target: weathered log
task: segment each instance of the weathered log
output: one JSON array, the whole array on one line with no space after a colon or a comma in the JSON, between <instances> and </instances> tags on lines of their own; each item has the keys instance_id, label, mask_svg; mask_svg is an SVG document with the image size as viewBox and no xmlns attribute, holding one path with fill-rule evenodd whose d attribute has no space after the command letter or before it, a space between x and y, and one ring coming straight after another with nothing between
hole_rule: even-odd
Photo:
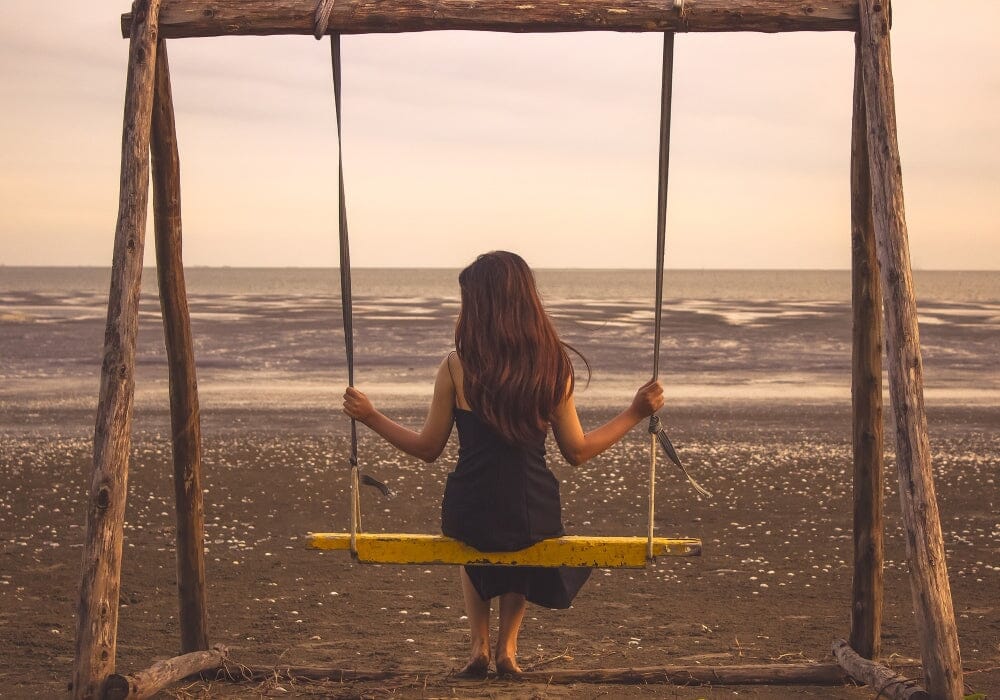
<instances>
[{"instance_id":1,"label":"weathered log","mask_svg":"<svg viewBox=\"0 0 1000 700\"><path fill-rule=\"evenodd\" d=\"M901 700L928 700L931 696L912 679L908 679L898 674L889 668L860 656L845 640L835 640L833 644L833 654L842 668L855 680L868 686L879 697Z\"/></svg>"},{"instance_id":2,"label":"weathered log","mask_svg":"<svg viewBox=\"0 0 1000 700\"><path fill-rule=\"evenodd\" d=\"M75 698L92 698L98 695L104 680L114 669L115 660L123 532L134 386L134 360L148 195L150 127L157 40L157 18L160 0L141 0L136 3L126 87L118 220L116 227L100 389L95 428L93 467L87 507L87 523L82 562L82 576L77 613L76 653L72 685Z\"/></svg>"},{"instance_id":3,"label":"weathered log","mask_svg":"<svg viewBox=\"0 0 1000 700\"><path fill-rule=\"evenodd\" d=\"M853 423L853 517L854 551L850 643L864 658L874 658L879 654L883 600L884 549L883 544L883 429L881 341L881 297L871 205L871 187L868 158L863 78L861 74L860 45L856 41L856 52L851 164L852 292L853 322L852 385Z\"/></svg>"},{"instance_id":4,"label":"weathered log","mask_svg":"<svg viewBox=\"0 0 1000 700\"><path fill-rule=\"evenodd\" d=\"M865 94L873 210L881 282L884 299L886 356L896 435L896 458L911 589L927 689L935 698L961 698L963 689L961 659L932 472L923 393L923 375L916 306L912 282L897 137L889 35L889 5L883 0L862 0L860 38Z\"/></svg>"},{"instance_id":5,"label":"weathered log","mask_svg":"<svg viewBox=\"0 0 1000 700\"><path fill-rule=\"evenodd\" d=\"M328 33L348 34L413 32L435 30L479 30L509 32L572 32L576 31L685 32L748 31L762 32L858 30L858 0L827 0L819 4L813 0L687 0L683 10L664 0L585 1L535 0L530 3L516 3L503 0L382 0L336 0L329 22ZM164 38L240 35L313 34L316 0L163 0L161 31ZM131 26L129 13L122 17L122 33L127 37Z\"/></svg>"},{"instance_id":6,"label":"weathered log","mask_svg":"<svg viewBox=\"0 0 1000 700\"><path fill-rule=\"evenodd\" d=\"M146 670L127 675L113 674L106 680L104 697L108 700L135 700L152 697L161 690L189 676L221 667L226 656L226 647L217 645L210 650L193 652L158 662Z\"/></svg>"},{"instance_id":7,"label":"weathered log","mask_svg":"<svg viewBox=\"0 0 1000 700\"><path fill-rule=\"evenodd\" d=\"M165 41L161 39L158 46L151 143L154 223L158 282L168 368L174 477L176 528L176 560L181 642L180 649L182 653L208 649L207 612L205 585L203 494L201 483L201 428L195 362L182 258L182 239L179 162L168 61Z\"/></svg>"},{"instance_id":8,"label":"weathered log","mask_svg":"<svg viewBox=\"0 0 1000 700\"><path fill-rule=\"evenodd\" d=\"M598 683L644 683L660 683L678 685L718 684L735 685L782 685L786 684L839 685L846 681L845 673L835 664L755 664L720 666L697 665L588 670L559 670L526 672L519 677L527 681L563 684L583 682Z\"/></svg>"},{"instance_id":9,"label":"weathered log","mask_svg":"<svg viewBox=\"0 0 1000 700\"><path fill-rule=\"evenodd\" d=\"M835 685L844 683L849 679L839 665L831 663L819 664L765 664L718 666L696 665L595 669L569 669L530 671L518 675L516 679L527 682L551 684L592 683L615 684L663 684L686 685L711 684L758 684L773 685L790 684ZM261 680L276 678L306 680L361 681L377 681L432 676L431 672L414 670L370 671L323 667L246 667L226 664L226 677L232 680Z\"/></svg>"}]
</instances>

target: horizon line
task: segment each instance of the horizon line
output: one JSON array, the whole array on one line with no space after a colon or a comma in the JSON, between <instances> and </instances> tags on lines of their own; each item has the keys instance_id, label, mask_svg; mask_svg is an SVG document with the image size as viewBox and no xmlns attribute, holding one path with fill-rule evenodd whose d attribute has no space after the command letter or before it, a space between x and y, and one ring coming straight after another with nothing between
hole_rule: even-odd
<instances>
[{"instance_id":1,"label":"horizon line","mask_svg":"<svg viewBox=\"0 0 1000 700\"><path fill-rule=\"evenodd\" d=\"M664 271L689 272L851 272L851 267L816 268L776 267L733 268L729 267L668 267ZM340 270L339 266L291 265L284 266L266 265L216 265L193 264L184 266L185 270L195 269L272 270ZM425 270L432 271L461 270L465 266L442 266L352 265L351 270ZM532 270L557 271L655 271L655 267L556 267L534 266ZM10 264L0 263L0 268L67 269L82 269L109 270L112 265L57 265L35 264ZM913 267L911 272L1000 272L1000 268L929 268ZM143 270L156 270L156 265L144 265Z\"/></svg>"}]
</instances>

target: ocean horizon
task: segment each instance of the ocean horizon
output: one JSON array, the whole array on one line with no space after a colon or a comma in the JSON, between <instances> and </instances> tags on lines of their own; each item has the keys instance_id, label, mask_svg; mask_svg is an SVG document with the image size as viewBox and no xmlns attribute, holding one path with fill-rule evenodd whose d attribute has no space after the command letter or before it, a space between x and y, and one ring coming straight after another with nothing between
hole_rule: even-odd
<instances>
[{"instance_id":1,"label":"ocean horizon","mask_svg":"<svg viewBox=\"0 0 1000 700\"><path fill-rule=\"evenodd\" d=\"M664 273L662 376L673 401L715 401L850 402L851 283L849 270L669 270ZM202 405L320 408L334 404L346 378L337 268L245 268L193 266L186 276ZM6 267L0 267L0 404L7 410L94 406L99 375L110 271L103 267ZM435 367L453 346L454 321L460 304L456 268L356 268L352 270L358 383L390 405L417 407L429 398ZM578 403L599 408L618 404L651 373L654 281L653 270L542 269L535 271L543 298L563 338L585 354L593 369L592 382L582 384ZM1000 402L1000 271L915 271L927 402L995 404ZM166 363L154 267L144 269L137 348L137 405L166 406Z\"/></svg>"},{"instance_id":2,"label":"ocean horizon","mask_svg":"<svg viewBox=\"0 0 1000 700\"><path fill-rule=\"evenodd\" d=\"M811 299L850 299L851 286L849 269L761 269L667 268L664 273L664 299L672 297ZM189 293L282 292L292 294L321 293L339 295L339 267L245 267L192 265L184 268ZM536 273L541 293L557 298L587 297L596 288L603 297L653 298L654 272L653 268L536 268ZM406 296L418 291L432 297L457 292L457 267L351 267L355 294ZM0 265L0 292L53 290L106 291L110 281L110 266L22 266ZM1000 270L914 270L914 289L918 300L1000 301ZM143 267L142 293L156 293L156 266Z\"/></svg>"}]
</instances>

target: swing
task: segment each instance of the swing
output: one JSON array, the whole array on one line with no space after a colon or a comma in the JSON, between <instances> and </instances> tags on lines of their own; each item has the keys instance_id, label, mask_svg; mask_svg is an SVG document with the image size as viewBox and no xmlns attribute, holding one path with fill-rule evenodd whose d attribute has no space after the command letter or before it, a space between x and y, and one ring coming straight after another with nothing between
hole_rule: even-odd
<instances>
[{"instance_id":1,"label":"swing","mask_svg":"<svg viewBox=\"0 0 1000 700\"><path fill-rule=\"evenodd\" d=\"M482 564L508 566L623 568L644 568L658 556L699 556L702 552L700 539L654 537L654 491L657 442L700 494L710 496L686 471L655 413L648 422L651 441L647 533L645 537L566 536L544 540L524 549L511 552L482 552L454 539L440 535L367 533L361 531L360 488L361 483L377 487L387 496L390 492L382 483L359 470L357 452L357 429L355 419L351 420L350 484L351 512L350 533L308 533L307 543L310 548L324 550L348 550L360 563L413 564ZM661 105L657 227L656 291L653 378L658 378L668 169L670 112L674 34L664 33ZM340 268L342 306L349 385L354 386L353 319L351 288L351 271L344 190L341 130L341 63L339 34L331 34L331 47L338 146ZM328 14L322 2L316 15L316 35L319 39L325 32Z\"/></svg>"}]
</instances>

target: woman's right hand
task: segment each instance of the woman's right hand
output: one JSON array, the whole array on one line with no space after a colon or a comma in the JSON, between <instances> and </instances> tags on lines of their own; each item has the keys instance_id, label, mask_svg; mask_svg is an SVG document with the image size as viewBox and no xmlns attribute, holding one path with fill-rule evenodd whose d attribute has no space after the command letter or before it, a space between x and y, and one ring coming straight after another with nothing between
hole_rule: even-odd
<instances>
[{"instance_id":1,"label":"woman's right hand","mask_svg":"<svg viewBox=\"0 0 1000 700\"><path fill-rule=\"evenodd\" d=\"M640 419L648 417L662 408L665 402L664 395L664 389L661 383L657 379L652 379L638 389L632 402L631 409Z\"/></svg>"},{"instance_id":2,"label":"woman's right hand","mask_svg":"<svg viewBox=\"0 0 1000 700\"><path fill-rule=\"evenodd\" d=\"M343 412L350 417L366 424L368 420L375 412L374 406L365 394L357 389L349 386L346 389L343 399Z\"/></svg>"}]
</instances>

